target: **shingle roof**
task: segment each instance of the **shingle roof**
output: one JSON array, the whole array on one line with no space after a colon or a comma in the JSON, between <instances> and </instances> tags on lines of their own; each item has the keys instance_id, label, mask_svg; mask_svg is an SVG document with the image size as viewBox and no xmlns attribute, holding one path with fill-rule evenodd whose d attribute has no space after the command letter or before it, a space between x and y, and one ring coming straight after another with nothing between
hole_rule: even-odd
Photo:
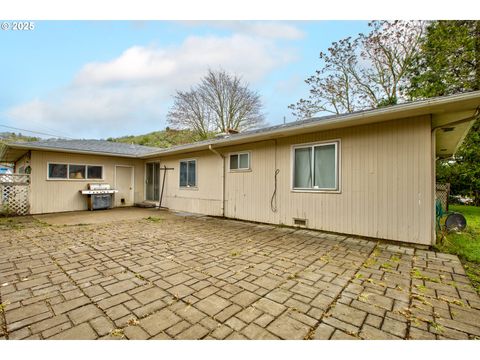
<instances>
[{"instance_id":1,"label":"shingle roof","mask_svg":"<svg viewBox=\"0 0 480 360\"><path fill-rule=\"evenodd\" d=\"M185 149L200 145L207 144L214 144L220 142L224 140L235 140L235 138L244 137L250 135L266 133L272 132L276 130L283 129L296 128L306 124L313 123L318 123L325 120L340 118L345 117L348 115L357 114L367 112L367 110L359 111L347 114L337 115L329 115L321 117L314 117L302 120L293 121L288 123L271 126L246 130L238 133L226 134L219 134L215 137L211 139L196 141L196 142L177 145L172 146L168 148L154 148L157 152L180 149Z\"/></svg>"},{"instance_id":2,"label":"shingle roof","mask_svg":"<svg viewBox=\"0 0 480 360\"><path fill-rule=\"evenodd\" d=\"M150 157L190 151L195 151L204 149L208 146L213 145L217 147L263 140L269 136L273 137L278 136L285 136L294 132L301 133L307 133L311 131L318 131L321 129L332 129L340 127L351 126L383 121L399 118L417 116L434 113L436 110L440 114L446 111L447 105L451 111L467 110L467 106L474 106L480 108L478 104L480 96L480 91L473 91L471 92L419 100L374 109L362 110L350 113L335 115L329 115L321 117L315 117L293 122L261 128L244 131L237 134L230 134L189 144L178 145L169 148L159 149L156 153L145 155L145 157Z\"/></svg>"},{"instance_id":3,"label":"shingle roof","mask_svg":"<svg viewBox=\"0 0 480 360\"><path fill-rule=\"evenodd\" d=\"M151 153L160 149L160 148L131 144L101 140L74 140L52 139L47 140L43 140L31 142L15 143L11 143L10 145L28 146L34 148L56 149L63 150L69 150L108 154L130 156L139 156Z\"/></svg>"}]
</instances>

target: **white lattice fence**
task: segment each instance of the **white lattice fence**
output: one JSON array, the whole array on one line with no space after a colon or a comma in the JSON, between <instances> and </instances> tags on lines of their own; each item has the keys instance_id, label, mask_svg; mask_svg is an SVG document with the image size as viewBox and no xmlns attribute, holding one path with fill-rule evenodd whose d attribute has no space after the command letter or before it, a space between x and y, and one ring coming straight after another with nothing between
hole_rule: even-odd
<instances>
[{"instance_id":1,"label":"white lattice fence","mask_svg":"<svg viewBox=\"0 0 480 360\"><path fill-rule=\"evenodd\" d=\"M7 215L25 215L29 213L30 204L29 203L29 192L30 188L29 183L30 182L29 175L25 174L0 174L0 197L1 204L0 209L0 213Z\"/></svg>"},{"instance_id":2,"label":"white lattice fence","mask_svg":"<svg viewBox=\"0 0 480 360\"><path fill-rule=\"evenodd\" d=\"M444 211L448 211L448 199L450 191L450 184L448 183L440 184L442 183L436 183L436 198L440 200Z\"/></svg>"}]
</instances>

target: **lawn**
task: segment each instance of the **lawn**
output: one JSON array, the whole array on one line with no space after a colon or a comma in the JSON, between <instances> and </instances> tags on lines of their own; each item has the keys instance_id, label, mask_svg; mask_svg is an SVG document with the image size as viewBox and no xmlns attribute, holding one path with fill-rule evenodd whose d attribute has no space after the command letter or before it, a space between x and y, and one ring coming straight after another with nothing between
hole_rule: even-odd
<instances>
[{"instance_id":1,"label":"lawn","mask_svg":"<svg viewBox=\"0 0 480 360\"><path fill-rule=\"evenodd\" d=\"M451 205L448 210L462 213L465 217L467 221L467 227L464 232L459 233L453 232L446 235L442 243L437 244L436 248L440 251L458 255L464 266L468 275L477 291L480 293L480 207L460 205Z\"/></svg>"}]
</instances>

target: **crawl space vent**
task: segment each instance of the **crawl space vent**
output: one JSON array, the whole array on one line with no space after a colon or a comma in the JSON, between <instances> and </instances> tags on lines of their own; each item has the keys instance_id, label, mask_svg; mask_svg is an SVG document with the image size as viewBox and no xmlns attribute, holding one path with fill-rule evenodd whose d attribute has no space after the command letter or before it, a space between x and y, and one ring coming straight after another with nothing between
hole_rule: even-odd
<instances>
[{"instance_id":1,"label":"crawl space vent","mask_svg":"<svg viewBox=\"0 0 480 360\"><path fill-rule=\"evenodd\" d=\"M293 221L295 226L305 226L307 225L307 221L306 219L302 219L294 218Z\"/></svg>"}]
</instances>

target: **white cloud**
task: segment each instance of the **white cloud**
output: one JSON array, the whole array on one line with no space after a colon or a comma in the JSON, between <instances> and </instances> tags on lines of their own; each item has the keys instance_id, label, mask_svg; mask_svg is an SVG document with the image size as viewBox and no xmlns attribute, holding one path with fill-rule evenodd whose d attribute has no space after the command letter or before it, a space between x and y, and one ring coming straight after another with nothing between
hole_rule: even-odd
<instances>
[{"instance_id":1,"label":"white cloud","mask_svg":"<svg viewBox=\"0 0 480 360\"><path fill-rule=\"evenodd\" d=\"M254 86L260 82L270 71L293 60L292 53L269 39L236 33L230 36L189 36L179 46L164 48L136 46L127 49L117 58L104 62L91 62L82 67L67 87L41 99L36 99L9 109L5 115L18 127L37 128L34 124L40 123L45 127L56 129L75 137L99 137L116 136L143 132L147 129L162 129L165 125L165 117L176 89L185 89L197 83L209 68L220 68L240 75Z\"/></svg>"},{"instance_id":2,"label":"white cloud","mask_svg":"<svg viewBox=\"0 0 480 360\"><path fill-rule=\"evenodd\" d=\"M108 62L98 63L89 63L82 68L75 78L74 85L88 86L93 85L106 85L124 82L132 85L137 84L156 83L160 81L173 83L177 86L191 85L201 77L208 68L221 68L241 75L248 81L256 82L270 70L291 60L291 56L277 48L273 42L255 38L250 36L235 34L227 37L210 36L206 37L192 36L187 38L179 47L165 48L145 47L135 46L126 50L117 58Z\"/></svg>"},{"instance_id":3,"label":"white cloud","mask_svg":"<svg viewBox=\"0 0 480 360\"><path fill-rule=\"evenodd\" d=\"M272 39L295 40L303 38L305 35L299 28L288 22L270 21L185 21L181 23L192 26L207 25L211 28L225 29L233 31L236 33L241 33L253 36Z\"/></svg>"},{"instance_id":4,"label":"white cloud","mask_svg":"<svg viewBox=\"0 0 480 360\"><path fill-rule=\"evenodd\" d=\"M118 81L133 82L141 82L154 80L163 78L175 70L175 62L167 56L161 49L157 50L138 46L134 46L123 52L120 57L108 62L99 63L95 62L85 65L76 78L75 83L78 85L88 85L99 84Z\"/></svg>"},{"instance_id":5,"label":"white cloud","mask_svg":"<svg viewBox=\"0 0 480 360\"><path fill-rule=\"evenodd\" d=\"M257 22L251 24L247 30L249 32L253 35L270 38L293 40L300 39L304 37L304 33L296 27L292 25L274 22Z\"/></svg>"}]
</instances>

